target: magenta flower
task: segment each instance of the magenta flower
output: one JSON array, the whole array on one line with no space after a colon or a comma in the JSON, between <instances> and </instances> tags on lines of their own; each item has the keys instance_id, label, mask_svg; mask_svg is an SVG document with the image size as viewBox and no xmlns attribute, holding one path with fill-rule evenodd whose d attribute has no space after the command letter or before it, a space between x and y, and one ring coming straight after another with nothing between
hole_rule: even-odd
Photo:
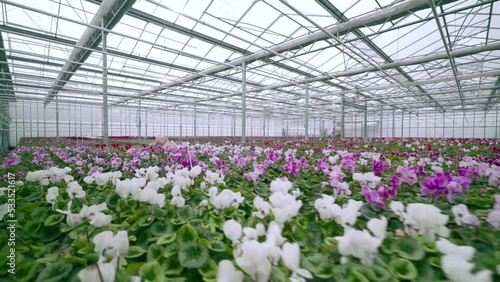
<instances>
[{"instance_id":1,"label":"magenta flower","mask_svg":"<svg viewBox=\"0 0 500 282\"><path fill-rule=\"evenodd\" d=\"M364 195L367 202L375 204L381 207L384 207L385 205L384 201L382 199L379 194L376 190L371 190L368 186L364 185L363 184L361 193L360 194Z\"/></svg>"},{"instance_id":2,"label":"magenta flower","mask_svg":"<svg viewBox=\"0 0 500 282\"><path fill-rule=\"evenodd\" d=\"M390 165L389 163L374 159L372 162L372 168L376 176L380 176L386 168L390 167Z\"/></svg>"},{"instance_id":3,"label":"magenta flower","mask_svg":"<svg viewBox=\"0 0 500 282\"><path fill-rule=\"evenodd\" d=\"M449 202L453 202L453 197L457 194L461 194L463 190L468 191L472 179L461 176L452 176L450 172L447 171L443 173L439 172L427 178L419 184L422 186L421 192L424 196L432 192L436 198L439 197L441 193L446 196Z\"/></svg>"}]
</instances>

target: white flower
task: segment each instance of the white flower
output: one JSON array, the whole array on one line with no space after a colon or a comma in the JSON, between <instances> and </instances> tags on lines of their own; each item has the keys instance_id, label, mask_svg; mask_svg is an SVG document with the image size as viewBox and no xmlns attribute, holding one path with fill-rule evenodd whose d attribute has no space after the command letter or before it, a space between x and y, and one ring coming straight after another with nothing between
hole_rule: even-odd
<instances>
[{"instance_id":1,"label":"white flower","mask_svg":"<svg viewBox=\"0 0 500 282\"><path fill-rule=\"evenodd\" d=\"M42 185L46 186L46 185L50 184L50 182L48 178L49 176L47 171L43 170L37 170L39 171L28 172L26 176L26 181L31 182L38 182Z\"/></svg>"},{"instance_id":2,"label":"white flower","mask_svg":"<svg viewBox=\"0 0 500 282\"><path fill-rule=\"evenodd\" d=\"M472 259L474 255L476 250L472 247L468 246L459 246L452 243L446 239L445 238L441 238L435 243L438 250L442 253L446 255L452 255L450 254L458 255L462 257L466 260L468 261Z\"/></svg>"},{"instance_id":3,"label":"white flower","mask_svg":"<svg viewBox=\"0 0 500 282\"><path fill-rule=\"evenodd\" d=\"M70 175L65 175L64 174L63 179L65 182L65 183L69 183L73 181L74 181L74 177Z\"/></svg>"},{"instance_id":4,"label":"white flower","mask_svg":"<svg viewBox=\"0 0 500 282\"><path fill-rule=\"evenodd\" d=\"M448 223L449 217L446 215L442 214L440 209L433 205L424 204L420 203L412 203L407 206L407 210L408 216L412 218L416 222L414 230L418 232L418 234L423 235L429 239L430 241L434 241L437 234L438 235L444 237L448 237L450 232L446 225Z\"/></svg>"},{"instance_id":5,"label":"white flower","mask_svg":"<svg viewBox=\"0 0 500 282\"><path fill-rule=\"evenodd\" d=\"M339 211L339 214L337 218L336 216L336 222L346 228L352 227L356 223L360 208L362 207L363 203L362 201L356 201L352 199L349 199L347 204Z\"/></svg>"},{"instance_id":6,"label":"white flower","mask_svg":"<svg viewBox=\"0 0 500 282\"><path fill-rule=\"evenodd\" d=\"M219 262L217 278L217 282L242 282L243 280L243 273L240 271L236 270L232 262L228 260L223 260Z\"/></svg>"},{"instance_id":7,"label":"white flower","mask_svg":"<svg viewBox=\"0 0 500 282\"><path fill-rule=\"evenodd\" d=\"M269 281L272 269L272 266L268 258L268 248L264 243L260 243L254 240L244 242L241 246L241 253L243 254L235 259L238 266L242 269L249 275L252 280L257 281Z\"/></svg>"},{"instance_id":8,"label":"white flower","mask_svg":"<svg viewBox=\"0 0 500 282\"><path fill-rule=\"evenodd\" d=\"M71 199L76 198L84 198L86 194L86 193L80 185L75 181L69 183L67 188L66 191Z\"/></svg>"},{"instance_id":9,"label":"white flower","mask_svg":"<svg viewBox=\"0 0 500 282\"><path fill-rule=\"evenodd\" d=\"M385 238L388 221L387 220L383 215L380 219L373 218L368 221L367 225L368 229L372 232L373 235L383 240Z\"/></svg>"},{"instance_id":10,"label":"white flower","mask_svg":"<svg viewBox=\"0 0 500 282\"><path fill-rule=\"evenodd\" d=\"M273 193L278 191L284 194L288 193L288 192L291 188L293 184L294 183L292 183L286 179L284 180L279 178L274 180L273 180L270 185L270 188Z\"/></svg>"},{"instance_id":11,"label":"white flower","mask_svg":"<svg viewBox=\"0 0 500 282\"><path fill-rule=\"evenodd\" d=\"M94 236L93 241L95 246L93 250L101 256L104 255L110 255L114 257L122 257L127 255L129 247L128 235L127 231L118 231L115 236L111 231L104 231Z\"/></svg>"},{"instance_id":12,"label":"white flower","mask_svg":"<svg viewBox=\"0 0 500 282\"><path fill-rule=\"evenodd\" d=\"M116 272L114 259L110 263L105 263L104 260L100 260L96 266L92 266L89 268L82 269L78 274L78 278L79 278L81 282L113 282L115 278L115 272Z\"/></svg>"},{"instance_id":13,"label":"white flower","mask_svg":"<svg viewBox=\"0 0 500 282\"><path fill-rule=\"evenodd\" d=\"M266 236L266 243L267 243L271 246L280 247L286 239L282 236L282 228L279 222L274 221L270 221Z\"/></svg>"},{"instance_id":14,"label":"white flower","mask_svg":"<svg viewBox=\"0 0 500 282\"><path fill-rule=\"evenodd\" d=\"M210 183L208 184L220 183L224 183L224 179L223 175L220 174L216 172L214 172L207 170L205 174L206 174L205 178L204 178L206 182Z\"/></svg>"},{"instance_id":15,"label":"white flower","mask_svg":"<svg viewBox=\"0 0 500 282\"><path fill-rule=\"evenodd\" d=\"M392 211L402 219L403 217L403 212L404 214L405 207L401 202L397 201L391 201L390 205L389 206Z\"/></svg>"},{"instance_id":16,"label":"white flower","mask_svg":"<svg viewBox=\"0 0 500 282\"><path fill-rule=\"evenodd\" d=\"M92 240L95 246L94 247L94 251L100 255L100 256L104 254L113 239L113 235L112 231L104 231L94 236L93 240Z\"/></svg>"},{"instance_id":17,"label":"white flower","mask_svg":"<svg viewBox=\"0 0 500 282\"><path fill-rule=\"evenodd\" d=\"M98 205L93 205L89 207L87 205L83 205L83 206L79 213L82 218L89 218L89 219L95 215L96 213L101 212L107 209L107 204L104 202Z\"/></svg>"},{"instance_id":18,"label":"white flower","mask_svg":"<svg viewBox=\"0 0 500 282\"><path fill-rule=\"evenodd\" d=\"M118 231L114 236L109 247L107 254L111 255L115 257L122 257L127 255L128 254L129 244L128 235L127 231L121 230L123 231Z\"/></svg>"},{"instance_id":19,"label":"white flower","mask_svg":"<svg viewBox=\"0 0 500 282\"><path fill-rule=\"evenodd\" d=\"M56 209L57 212L68 215L67 216L66 221L69 226L74 226L82 222L83 220L82 216L79 214L73 214L71 211L72 201L69 201L67 204L67 210L65 211L59 210L61 209Z\"/></svg>"},{"instance_id":20,"label":"white flower","mask_svg":"<svg viewBox=\"0 0 500 282\"><path fill-rule=\"evenodd\" d=\"M455 254L451 254L442 256L441 261L441 267L447 278L455 282L468 282L472 281L477 282L489 282L493 281L491 271L487 270L480 271L474 275L469 272L474 268L474 264L469 262L462 256Z\"/></svg>"},{"instance_id":21,"label":"white flower","mask_svg":"<svg viewBox=\"0 0 500 282\"><path fill-rule=\"evenodd\" d=\"M282 250L282 257L285 264L293 273L292 274L291 280L300 281L305 281L304 278L312 279L313 277L311 273L307 270L300 267L300 249L297 243L292 244L287 242L283 245Z\"/></svg>"},{"instance_id":22,"label":"white flower","mask_svg":"<svg viewBox=\"0 0 500 282\"><path fill-rule=\"evenodd\" d=\"M158 194L154 189L148 188L144 188L140 193L139 197L139 201L146 202L153 205L156 204L161 208L164 206L165 196L164 194Z\"/></svg>"},{"instance_id":23,"label":"white flower","mask_svg":"<svg viewBox=\"0 0 500 282\"><path fill-rule=\"evenodd\" d=\"M58 192L58 187L54 187L56 186L49 188L47 192L46 198L47 202L53 205L55 204L56 200L57 197L59 193Z\"/></svg>"},{"instance_id":24,"label":"white flower","mask_svg":"<svg viewBox=\"0 0 500 282\"><path fill-rule=\"evenodd\" d=\"M190 171L189 172L190 177L194 178L198 176L202 171L202 168L200 166L196 165L197 166L192 167Z\"/></svg>"},{"instance_id":25,"label":"white flower","mask_svg":"<svg viewBox=\"0 0 500 282\"><path fill-rule=\"evenodd\" d=\"M234 220L230 220L226 221L223 226L223 231L226 237L231 240L234 245L242 235L242 225Z\"/></svg>"},{"instance_id":26,"label":"white flower","mask_svg":"<svg viewBox=\"0 0 500 282\"><path fill-rule=\"evenodd\" d=\"M171 205L173 205L180 208L181 206L182 208L185 204L185 199L181 196L175 196L177 197L173 197L171 201Z\"/></svg>"},{"instance_id":27,"label":"white flower","mask_svg":"<svg viewBox=\"0 0 500 282\"><path fill-rule=\"evenodd\" d=\"M112 217L111 215L107 215L101 212L96 212L90 219L90 224L91 224L96 227L102 227L107 225L111 223Z\"/></svg>"},{"instance_id":28,"label":"white flower","mask_svg":"<svg viewBox=\"0 0 500 282\"><path fill-rule=\"evenodd\" d=\"M378 249L382 242L382 238L373 237L365 230L361 231L357 230L350 228L352 229L347 229L342 237L339 236L334 238L339 242L338 247L339 253L344 256L351 255L361 260L361 263L366 266L371 266Z\"/></svg>"},{"instance_id":29,"label":"white flower","mask_svg":"<svg viewBox=\"0 0 500 282\"><path fill-rule=\"evenodd\" d=\"M272 207L269 203L265 201L259 196L258 196L256 197L255 197L253 202L256 209L257 207L258 211L259 212L253 212L252 215L258 217L262 219L263 218L268 215Z\"/></svg>"}]
</instances>

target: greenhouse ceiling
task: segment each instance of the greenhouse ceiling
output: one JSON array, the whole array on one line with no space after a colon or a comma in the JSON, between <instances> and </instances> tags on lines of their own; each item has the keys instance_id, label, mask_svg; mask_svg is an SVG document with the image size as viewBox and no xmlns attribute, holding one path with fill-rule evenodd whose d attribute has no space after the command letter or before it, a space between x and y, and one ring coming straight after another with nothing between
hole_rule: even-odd
<instances>
[{"instance_id":1,"label":"greenhouse ceiling","mask_svg":"<svg viewBox=\"0 0 500 282\"><path fill-rule=\"evenodd\" d=\"M434 109L441 112L452 110L489 110L500 102L500 5L497 1L417 0L398 1L386 0L331 1L325 0L8 0L0 0L2 13L1 35L2 83L8 86L1 96L2 101L39 100L46 104L60 102L103 104L103 76L107 73L108 106L113 107L143 107L158 111L193 110L218 113L241 111L243 99L249 115L302 115L307 102L311 115L331 114L340 111L342 104L350 111ZM107 58L107 67L103 67L103 57Z\"/></svg>"}]
</instances>

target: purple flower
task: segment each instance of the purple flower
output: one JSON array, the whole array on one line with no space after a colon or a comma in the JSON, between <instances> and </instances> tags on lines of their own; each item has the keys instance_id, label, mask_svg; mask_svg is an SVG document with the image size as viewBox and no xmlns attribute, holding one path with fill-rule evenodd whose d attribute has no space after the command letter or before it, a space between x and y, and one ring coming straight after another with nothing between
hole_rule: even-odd
<instances>
[{"instance_id":1,"label":"purple flower","mask_svg":"<svg viewBox=\"0 0 500 282\"><path fill-rule=\"evenodd\" d=\"M377 160L374 159L372 162L372 168L376 176L380 176L386 168L387 168L391 165L389 163Z\"/></svg>"},{"instance_id":2,"label":"purple flower","mask_svg":"<svg viewBox=\"0 0 500 282\"><path fill-rule=\"evenodd\" d=\"M367 202L375 204L379 206L384 207L385 205L384 201L382 199L379 194L376 190L371 190L368 186L364 185L363 184L361 193L360 194L364 195Z\"/></svg>"},{"instance_id":3,"label":"purple flower","mask_svg":"<svg viewBox=\"0 0 500 282\"><path fill-rule=\"evenodd\" d=\"M471 183L471 179L463 176L452 176L450 172L446 171L447 172L439 172L427 178L419 184L422 186L421 192L424 196L432 192L435 197L439 197L441 193L446 196L449 202L453 202L455 194L461 194L463 190L468 191Z\"/></svg>"},{"instance_id":4,"label":"purple flower","mask_svg":"<svg viewBox=\"0 0 500 282\"><path fill-rule=\"evenodd\" d=\"M395 189L399 188L401 186L402 182L400 178L396 175L393 175L390 180L390 181Z\"/></svg>"},{"instance_id":5,"label":"purple flower","mask_svg":"<svg viewBox=\"0 0 500 282\"><path fill-rule=\"evenodd\" d=\"M243 178L247 179L248 180L254 184L255 185L257 184L257 180L259 176L260 175L255 172L248 172L243 174Z\"/></svg>"},{"instance_id":6,"label":"purple flower","mask_svg":"<svg viewBox=\"0 0 500 282\"><path fill-rule=\"evenodd\" d=\"M355 171L356 164L355 163L355 158L351 156L344 156L340 164L342 168L344 168L348 170L352 173Z\"/></svg>"}]
</instances>

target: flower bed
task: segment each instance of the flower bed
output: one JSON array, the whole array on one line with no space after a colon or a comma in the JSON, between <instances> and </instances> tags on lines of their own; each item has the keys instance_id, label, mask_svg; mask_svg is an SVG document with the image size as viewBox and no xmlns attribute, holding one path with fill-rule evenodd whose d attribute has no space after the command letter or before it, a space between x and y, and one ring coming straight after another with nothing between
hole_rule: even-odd
<instances>
[{"instance_id":1,"label":"flower bed","mask_svg":"<svg viewBox=\"0 0 500 282\"><path fill-rule=\"evenodd\" d=\"M14 281L334 281L500 281L500 239L500 139L429 139L407 138L349 139L315 139L308 142L278 138L257 138L241 145L234 139L214 138L172 143L167 147L115 143L107 148L94 140L54 138L25 139L4 161L1 172L12 191L2 188L0 196L1 229L9 228L9 220L15 220L15 234L0 232L0 241L9 243L0 250L0 264L8 265L14 252L14 264L0 270L0 275ZM15 199L15 214L8 206L10 197Z\"/></svg>"}]
</instances>

